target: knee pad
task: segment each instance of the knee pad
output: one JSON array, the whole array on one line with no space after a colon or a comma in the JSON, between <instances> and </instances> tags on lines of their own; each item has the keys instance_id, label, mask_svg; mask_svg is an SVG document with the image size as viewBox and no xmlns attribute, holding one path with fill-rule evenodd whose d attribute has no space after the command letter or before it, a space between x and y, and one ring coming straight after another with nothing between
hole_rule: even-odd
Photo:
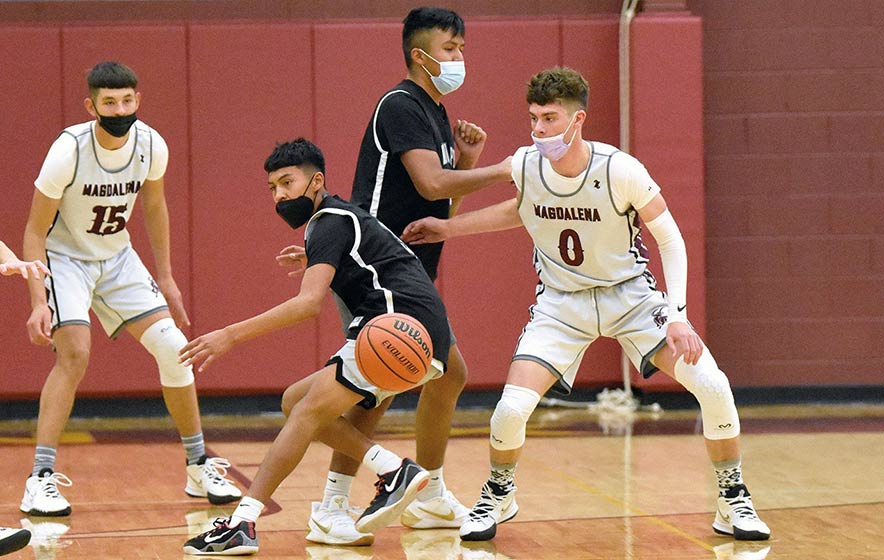
<instances>
[{"instance_id":1,"label":"knee pad","mask_svg":"<svg viewBox=\"0 0 884 560\"><path fill-rule=\"evenodd\" d=\"M730 385L726 376L718 367L716 362L707 349L704 349L699 361L696 365L687 364L680 357L675 366L675 379L692 393L699 402L703 421L704 436L708 439L717 440L734 438L740 434L740 427L738 415Z\"/></svg>"},{"instance_id":2,"label":"knee pad","mask_svg":"<svg viewBox=\"0 0 884 560\"><path fill-rule=\"evenodd\" d=\"M179 350L187 344L187 340L184 334L180 331L171 318L164 318L156 322L145 330L141 337L140 342L154 357L157 363L159 370L161 386L174 388L185 387L195 382L191 366L185 366L179 363Z\"/></svg>"},{"instance_id":3,"label":"knee pad","mask_svg":"<svg viewBox=\"0 0 884 560\"><path fill-rule=\"evenodd\" d=\"M490 427L490 443L493 448L499 450L510 450L519 448L524 444L525 438L526 424L531 414L539 402L541 396L531 389L513 385L507 384L491 418Z\"/></svg>"}]
</instances>

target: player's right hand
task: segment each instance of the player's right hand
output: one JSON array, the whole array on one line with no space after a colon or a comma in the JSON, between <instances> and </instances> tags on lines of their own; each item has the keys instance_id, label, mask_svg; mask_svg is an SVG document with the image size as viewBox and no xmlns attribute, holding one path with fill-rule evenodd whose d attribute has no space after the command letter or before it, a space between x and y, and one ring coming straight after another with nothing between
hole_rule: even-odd
<instances>
[{"instance_id":1,"label":"player's right hand","mask_svg":"<svg viewBox=\"0 0 884 560\"><path fill-rule=\"evenodd\" d=\"M290 245L281 250L276 259L280 266L291 267L295 269L287 274L292 277L299 275L305 270L307 262L306 252L303 247L296 245Z\"/></svg>"},{"instance_id":2,"label":"player's right hand","mask_svg":"<svg viewBox=\"0 0 884 560\"><path fill-rule=\"evenodd\" d=\"M432 217L428 217L412 222L406 226L400 239L407 244L418 245L442 242L449 237L448 221Z\"/></svg>"},{"instance_id":3,"label":"player's right hand","mask_svg":"<svg viewBox=\"0 0 884 560\"><path fill-rule=\"evenodd\" d=\"M231 334L225 327L200 336L186 344L179 352L179 363L187 366L191 366L199 372L203 371L217 358L232 349L235 343Z\"/></svg>"},{"instance_id":4,"label":"player's right hand","mask_svg":"<svg viewBox=\"0 0 884 560\"><path fill-rule=\"evenodd\" d=\"M27 328L30 341L35 345L48 346L52 344L51 331L51 311L46 303L34 307L27 321Z\"/></svg>"}]
</instances>

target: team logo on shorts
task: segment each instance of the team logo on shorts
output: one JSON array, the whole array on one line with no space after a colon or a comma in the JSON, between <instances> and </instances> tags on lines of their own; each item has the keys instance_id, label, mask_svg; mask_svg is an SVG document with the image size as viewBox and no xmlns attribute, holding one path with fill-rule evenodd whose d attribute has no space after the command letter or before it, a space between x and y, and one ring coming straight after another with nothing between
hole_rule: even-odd
<instances>
[{"instance_id":1,"label":"team logo on shorts","mask_svg":"<svg viewBox=\"0 0 884 560\"><path fill-rule=\"evenodd\" d=\"M668 311L666 306L661 306L653 310L652 315L654 322L658 329L662 329L667 322L668 318Z\"/></svg>"},{"instance_id":2,"label":"team logo on shorts","mask_svg":"<svg viewBox=\"0 0 884 560\"><path fill-rule=\"evenodd\" d=\"M151 286L151 289L155 296L159 295L159 291L160 291L158 286L152 277L149 277L148 279Z\"/></svg>"}]
</instances>

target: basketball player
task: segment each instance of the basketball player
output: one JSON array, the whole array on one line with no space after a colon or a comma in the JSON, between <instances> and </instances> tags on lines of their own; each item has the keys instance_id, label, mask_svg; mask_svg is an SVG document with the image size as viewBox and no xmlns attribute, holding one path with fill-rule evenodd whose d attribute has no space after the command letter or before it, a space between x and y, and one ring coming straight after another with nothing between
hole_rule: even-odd
<instances>
[{"instance_id":1,"label":"basketball player","mask_svg":"<svg viewBox=\"0 0 884 560\"><path fill-rule=\"evenodd\" d=\"M65 128L51 146L35 184L36 188L24 236L23 253L27 260L44 260L53 273L44 284L34 277L29 279L32 310L26 326L32 343L54 347L56 361L42 389L37 431L37 444L32 474L27 480L21 510L32 515L65 516L71 513L71 506L56 486L72 484L66 476L54 471L59 438L72 409L77 387L86 373L91 343L89 308L112 339L125 329L152 354L157 362L164 400L182 439L186 455L186 493L218 504L238 500L242 493L224 476L229 463L223 459L206 457L192 370L178 363L177 352L187 341L180 329L190 324L171 270L168 213L164 193L164 177L169 151L161 135L135 117L140 101L136 75L129 67L116 62L100 62L88 73L89 96L83 102L93 120ZM132 247L126 227L138 195L142 193L145 222L158 273L156 283ZM122 368L119 375L134 374Z\"/></svg>"},{"instance_id":2,"label":"basketball player","mask_svg":"<svg viewBox=\"0 0 884 560\"><path fill-rule=\"evenodd\" d=\"M323 153L313 143L301 138L276 146L264 164L277 213L295 230L306 224L305 248L292 246L282 250L280 262L305 267L299 295L257 316L196 338L181 350L182 362L202 370L238 343L317 317L324 299L330 288L354 315L342 347L323 368L290 386L284 393L282 407L288 419L264 459L252 485L230 518L216 520L214 529L186 542L184 552L191 554L246 554L258 551L255 523L264 506L280 483L296 468L311 441L319 440L367 466L378 475L377 495L355 524L354 530L368 536L352 545L372 544L371 532L395 520L428 481L429 473L411 460L401 458L371 441L341 415L358 404L367 409L375 408L397 394L376 387L362 375L355 362L355 339L365 323L383 313L400 312L413 316L425 326L433 343L433 360L420 385L441 376L449 353L450 336L445 308L433 284L414 254L389 230L363 210L326 192Z\"/></svg>"},{"instance_id":3,"label":"basketball player","mask_svg":"<svg viewBox=\"0 0 884 560\"><path fill-rule=\"evenodd\" d=\"M26 262L19 260L3 241L0 241L0 274L7 276L19 274L24 278L34 277L39 278L49 274L49 271L41 261ZM30 530L0 527L0 555L4 555L20 549L29 543L31 536Z\"/></svg>"},{"instance_id":4,"label":"basketball player","mask_svg":"<svg viewBox=\"0 0 884 560\"><path fill-rule=\"evenodd\" d=\"M428 216L444 218L454 214L462 196L500 181L509 181L509 158L490 167L473 168L484 148L487 135L478 125L458 119L454 134L441 98L460 87L464 80L464 22L456 12L441 8L423 7L412 10L403 21L402 42L408 76L384 94L378 102L366 129L358 157L351 201L377 218L398 236L411 221ZM467 376L467 368L453 335L446 375L422 388L416 416L417 461L431 472L430 482L402 517L402 524L415 528L459 527L468 512L445 487L442 469L452 416ZM338 453L333 456L322 502L313 504L307 539L319 543L346 545L366 537L353 530L352 520L347 513L349 488L359 464ZM435 280L443 243L413 247L431 279ZM385 408L368 411L356 409L349 417L370 437ZM340 305L343 325L348 325L351 314Z\"/></svg>"},{"instance_id":5,"label":"basketball player","mask_svg":"<svg viewBox=\"0 0 884 560\"><path fill-rule=\"evenodd\" d=\"M708 453L713 463L720 490L714 530L744 540L768 540L771 531L758 517L742 478L739 445L740 425L729 382L687 320L686 299L687 260L684 242L658 186L637 159L606 144L582 140L582 127L587 117L588 85L582 76L569 68L554 68L535 75L529 82L527 96L534 145L518 149L512 160L512 175L518 191L514 199L446 221L426 219L406 227L404 240L414 243L431 243L459 235L525 226L535 244L534 259L540 282L531 317L518 342L503 393L492 416L490 427L491 474L460 533L463 540L487 540L495 537L496 525L516 516L514 474L524 441L526 422L543 394L554 386L568 393L586 348L600 335L615 338L645 378L661 370L691 391L700 404ZM658 242L668 294L657 291L640 234L639 218Z\"/></svg>"}]
</instances>

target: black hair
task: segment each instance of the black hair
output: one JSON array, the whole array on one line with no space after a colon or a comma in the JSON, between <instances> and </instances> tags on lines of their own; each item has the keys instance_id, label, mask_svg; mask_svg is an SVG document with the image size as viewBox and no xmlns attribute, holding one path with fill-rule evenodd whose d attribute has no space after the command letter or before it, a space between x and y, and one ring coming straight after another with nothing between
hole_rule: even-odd
<instances>
[{"instance_id":1,"label":"black hair","mask_svg":"<svg viewBox=\"0 0 884 560\"><path fill-rule=\"evenodd\" d=\"M127 66L121 63L113 61L104 61L95 65L87 75L87 83L92 96L97 94L98 89L102 88L113 89L136 88L138 83L138 78L134 71Z\"/></svg>"},{"instance_id":2,"label":"black hair","mask_svg":"<svg viewBox=\"0 0 884 560\"><path fill-rule=\"evenodd\" d=\"M420 32L435 29L452 32L454 36L465 36L465 25L463 20L456 12L443 8L425 6L416 8L410 11L403 21L402 40L402 45L406 66L411 67L411 58L410 54L412 49L421 46L416 44L415 36Z\"/></svg>"},{"instance_id":3,"label":"black hair","mask_svg":"<svg viewBox=\"0 0 884 560\"><path fill-rule=\"evenodd\" d=\"M325 161L322 151L314 144L302 136L292 141L277 144L273 151L264 162L264 170L269 173L285 167L296 166L300 167L308 166L319 172L325 173Z\"/></svg>"}]
</instances>

